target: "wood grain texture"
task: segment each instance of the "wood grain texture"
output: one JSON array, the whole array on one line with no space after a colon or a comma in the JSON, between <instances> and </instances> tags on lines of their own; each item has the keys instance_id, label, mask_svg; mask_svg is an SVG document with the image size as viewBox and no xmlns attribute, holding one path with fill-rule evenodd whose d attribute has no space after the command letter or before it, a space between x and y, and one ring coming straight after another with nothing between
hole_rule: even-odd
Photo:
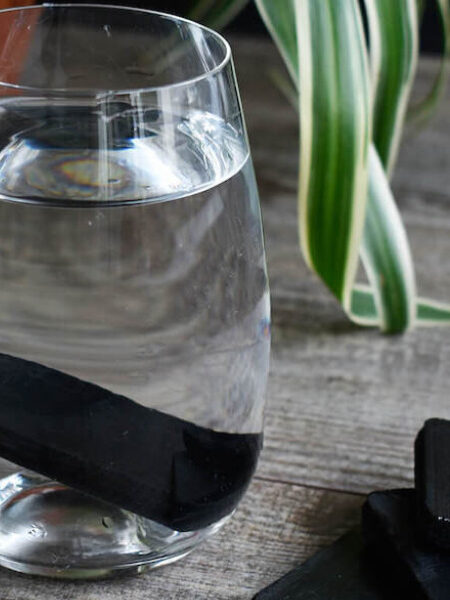
<instances>
[{"instance_id":1,"label":"wood grain texture","mask_svg":"<svg viewBox=\"0 0 450 600\"><path fill-rule=\"evenodd\" d=\"M64 582L24 576L0 570L0 600L115 600L121 598L140 600L159 598L166 600L192 599L245 600L252 598L255 592L280 576L324 545L328 544L357 522L362 501L360 497L323 491L311 490L291 485L254 480L249 491L234 517L223 530L196 552L178 563L134 577L94 582Z\"/></svg>"},{"instance_id":2,"label":"wood grain texture","mask_svg":"<svg viewBox=\"0 0 450 600\"><path fill-rule=\"evenodd\" d=\"M31 5L35 4L35 0L0 0L0 9L15 8L23 6Z\"/></svg>"},{"instance_id":3,"label":"wood grain texture","mask_svg":"<svg viewBox=\"0 0 450 600\"><path fill-rule=\"evenodd\" d=\"M138 600L152 598L196 600L246 600L358 521L363 494L376 489L410 485L413 479L413 438L424 420L431 416L450 417L448 369L450 364L450 329L422 329L402 337L388 337L352 326L323 285L308 271L298 251L296 213L297 161L297 115L266 76L270 68L283 68L276 52L268 42L234 39L233 48L261 194L272 295L274 329L272 362L266 422L266 443L256 478L232 521L219 534L191 556L177 564L135 578L93 583L64 583L26 577L0 570L0 600L117 600L123 597ZM450 300L450 201L447 190L450 179L450 105L444 102L439 114L427 128L404 143L394 187L410 235L421 290L429 296ZM435 67L434 61L423 61L416 94L422 95ZM0 473L11 472L13 466L0 463Z\"/></svg>"}]
</instances>

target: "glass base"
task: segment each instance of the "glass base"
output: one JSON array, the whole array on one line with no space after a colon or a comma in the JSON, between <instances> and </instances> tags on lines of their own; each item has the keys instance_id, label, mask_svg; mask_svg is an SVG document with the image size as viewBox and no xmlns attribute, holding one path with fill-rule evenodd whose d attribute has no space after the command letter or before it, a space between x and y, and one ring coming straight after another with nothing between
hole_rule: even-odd
<instances>
[{"instance_id":1,"label":"glass base","mask_svg":"<svg viewBox=\"0 0 450 600\"><path fill-rule=\"evenodd\" d=\"M0 480L0 565L23 573L69 579L100 578L122 574L139 573L145 569L161 566L177 560L187 555L202 541L217 531L228 520L228 516L200 531L178 532L58 483L30 472L20 472Z\"/></svg>"}]
</instances>

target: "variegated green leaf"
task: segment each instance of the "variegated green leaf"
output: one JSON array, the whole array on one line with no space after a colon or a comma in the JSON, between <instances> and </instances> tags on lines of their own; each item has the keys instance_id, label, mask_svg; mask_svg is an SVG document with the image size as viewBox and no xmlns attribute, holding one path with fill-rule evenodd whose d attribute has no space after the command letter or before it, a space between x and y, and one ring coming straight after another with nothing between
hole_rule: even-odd
<instances>
[{"instance_id":1,"label":"variegated green leaf","mask_svg":"<svg viewBox=\"0 0 450 600\"><path fill-rule=\"evenodd\" d=\"M368 66L366 60L364 34L357 0L295 0L300 72L300 174L299 207L300 237L304 255L308 263L321 277L341 302L345 310L350 311L351 293L358 260L358 251L363 228L367 193L367 157L370 135L370 112ZM322 41L318 45L313 40Z\"/></svg>"},{"instance_id":2,"label":"variegated green leaf","mask_svg":"<svg viewBox=\"0 0 450 600\"><path fill-rule=\"evenodd\" d=\"M378 313L373 292L370 286L362 284L358 284L354 287L352 299L352 311L354 315L354 321L361 325L370 326L378 326L379 322ZM416 304L415 310L416 316L416 323L422 326L432 327L433 326L450 325L450 305L423 298L418 298Z\"/></svg>"},{"instance_id":3,"label":"variegated green leaf","mask_svg":"<svg viewBox=\"0 0 450 600\"><path fill-rule=\"evenodd\" d=\"M446 325L450 325L450 305L448 304L436 302L428 299L419 298L417 304L417 320L419 324L423 326Z\"/></svg>"},{"instance_id":4,"label":"variegated green leaf","mask_svg":"<svg viewBox=\"0 0 450 600\"><path fill-rule=\"evenodd\" d=\"M299 76L298 63L297 33L296 28L295 10L294 6L295 0L255 0L261 16L278 47L293 80L297 85Z\"/></svg>"},{"instance_id":5,"label":"variegated green leaf","mask_svg":"<svg viewBox=\"0 0 450 600\"><path fill-rule=\"evenodd\" d=\"M290 29L288 35L276 26L282 20L285 28L295 18L297 26L299 76L293 77L299 86L301 135L299 209L300 234L303 252L308 263L317 272L339 299L353 321L365 325L376 325L390 332L405 330L415 322L445 321L449 314L447 307L416 299L413 265L406 235L387 178L375 148L370 151L368 207L362 242L361 233L366 197L367 152L372 115L367 95L368 81L365 44L356 0L279 0L256 0L264 18L273 33L289 68L293 68L292 52L295 46ZM370 9L373 92L377 96L375 127L386 164L393 166L417 57L417 6L410 0L398 0L394 6L386 0L371 0ZM359 249L370 281L370 287L353 283ZM383 111L391 111L385 123L381 119ZM389 21L390 31L384 32L385 21Z\"/></svg>"},{"instance_id":6,"label":"variegated green leaf","mask_svg":"<svg viewBox=\"0 0 450 600\"><path fill-rule=\"evenodd\" d=\"M381 329L387 332L397 332L406 330L414 324L416 313L416 291L414 269L406 233L384 171L376 151L372 145L369 160L369 198L361 254L365 269L374 294L375 304Z\"/></svg>"},{"instance_id":7,"label":"variegated green leaf","mask_svg":"<svg viewBox=\"0 0 450 600\"><path fill-rule=\"evenodd\" d=\"M351 310L352 320L359 325L370 326L380 326L380 321L373 291L371 286L362 284L355 284L353 288L352 295Z\"/></svg>"},{"instance_id":8,"label":"variegated green leaf","mask_svg":"<svg viewBox=\"0 0 450 600\"><path fill-rule=\"evenodd\" d=\"M415 3L410 0L400 0L394 4L387 0L366 0L369 25L373 92L375 96L374 117L374 140L379 150L384 153L384 164L389 175L395 160L416 65L418 48L418 23ZM393 332L402 331L412 326L418 314L413 263L406 233L384 172L373 149L371 153L369 184L369 198L361 256L371 284L380 325L383 330ZM437 312L429 310L428 319ZM444 318L442 311L439 320Z\"/></svg>"},{"instance_id":9,"label":"variegated green leaf","mask_svg":"<svg viewBox=\"0 0 450 600\"><path fill-rule=\"evenodd\" d=\"M194 20L199 21L207 25L216 29L221 29L231 21L244 7L250 0L198 0L193 6L189 14L189 17Z\"/></svg>"},{"instance_id":10,"label":"variegated green leaf","mask_svg":"<svg viewBox=\"0 0 450 600\"><path fill-rule=\"evenodd\" d=\"M426 0L416 0L418 17L419 22L421 23L424 15L426 4Z\"/></svg>"},{"instance_id":11,"label":"variegated green leaf","mask_svg":"<svg viewBox=\"0 0 450 600\"><path fill-rule=\"evenodd\" d=\"M390 177L396 158L411 88L417 66L418 46L418 20L416 0L365 0L369 28L370 58L374 104L373 140L381 160Z\"/></svg>"},{"instance_id":12,"label":"variegated green leaf","mask_svg":"<svg viewBox=\"0 0 450 600\"><path fill-rule=\"evenodd\" d=\"M197 0L194 1L191 9L188 14L189 18L200 21L206 16L208 12L214 5L215 0Z\"/></svg>"}]
</instances>

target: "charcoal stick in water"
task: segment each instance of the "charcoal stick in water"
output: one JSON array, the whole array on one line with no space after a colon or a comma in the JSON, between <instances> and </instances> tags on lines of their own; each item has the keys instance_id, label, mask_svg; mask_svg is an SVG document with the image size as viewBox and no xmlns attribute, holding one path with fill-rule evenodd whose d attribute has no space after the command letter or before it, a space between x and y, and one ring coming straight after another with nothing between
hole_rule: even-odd
<instances>
[{"instance_id":1,"label":"charcoal stick in water","mask_svg":"<svg viewBox=\"0 0 450 600\"><path fill-rule=\"evenodd\" d=\"M179 531L195 530L212 524L232 511L244 493L255 468L262 441L261 434L234 434L217 432L138 404L130 399L46 366L0 353L0 456L43 475Z\"/></svg>"}]
</instances>

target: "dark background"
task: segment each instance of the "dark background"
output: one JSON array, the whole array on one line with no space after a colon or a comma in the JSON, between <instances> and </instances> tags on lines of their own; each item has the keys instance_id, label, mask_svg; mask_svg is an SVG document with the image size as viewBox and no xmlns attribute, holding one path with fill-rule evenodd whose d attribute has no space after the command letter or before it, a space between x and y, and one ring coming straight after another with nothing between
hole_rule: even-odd
<instances>
[{"instance_id":1,"label":"dark background","mask_svg":"<svg viewBox=\"0 0 450 600\"><path fill-rule=\"evenodd\" d=\"M103 2L100 0L70 0L74 3L99 3L121 5L126 5L157 10L164 12L186 16L188 9L191 4L188 0L106 0ZM442 40L439 22L435 5L435 0L428 0L422 27L421 30L421 50L424 52L433 53L442 52ZM249 4L246 7L225 30L225 33L243 32L263 36L268 35L259 15L254 3L250 0ZM65 2L69 0L61 0L61 2Z\"/></svg>"}]
</instances>

